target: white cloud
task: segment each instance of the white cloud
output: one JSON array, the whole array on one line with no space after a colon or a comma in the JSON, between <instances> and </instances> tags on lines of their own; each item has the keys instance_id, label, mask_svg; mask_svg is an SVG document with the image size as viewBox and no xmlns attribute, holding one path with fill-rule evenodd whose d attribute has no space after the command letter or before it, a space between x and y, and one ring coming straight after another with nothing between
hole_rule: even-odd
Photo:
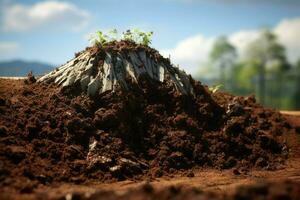
<instances>
[{"instance_id":1,"label":"white cloud","mask_svg":"<svg viewBox=\"0 0 300 200\"><path fill-rule=\"evenodd\" d=\"M20 4L8 5L3 9L2 30L5 31L13 31L17 32L24 31L29 31L34 29L45 30L71 30L75 31L79 30L84 27L88 23L90 16L88 12L79 8L72 4L67 2L55 1L45 1L43 2L39 2L30 6Z\"/></svg>"},{"instance_id":2,"label":"white cloud","mask_svg":"<svg viewBox=\"0 0 300 200\"><path fill-rule=\"evenodd\" d=\"M171 49L166 49L161 51L164 56L166 57L171 56L171 60L189 73L194 73L198 70L198 66L204 62L205 62L210 50L212 45L214 41L214 38L207 38L200 34L186 39L178 43L175 48Z\"/></svg>"},{"instance_id":3,"label":"white cloud","mask_svg":"<svg viewBox=\"0 0 300 200\"><path fill-rule=\"evenodd\" d=\"M288 58L293 62L300 58L300 18L297 18L293 19L286 19L281 21L274 29L274 31L277 35L280 42L285 45L286 49L287 47Z\"/></svg>"},{"instance_id":4,"label":"white cloud","mask_svg":"<svg viewBox=\"0 0 300 200\"><path fill-rule=\"evenodd\" d=\"M232 34L228 37L229 42L236 47L238 53L243 57L245 52L246 47L252 42L256 40L259 37L260 31L256 30L251 30L247 31L245 30L243 31L239 31Z\"/></svg>"},{"instance_id":5,"label":"white cloud","mask_svg":"<svg viewBox=\"0 0 300 200\"><path fill-rule=\"evenodd\" d=\"M179 65L189 73L194 74L198 72L202 66L203 66L207 63L207 59L211 50L215 38L211 37L206 37L200 34L187 38L179 42L174 48L162 50L162 54L167 58L170 53L172 62ZM283 20L277 25L272 29L278 37L279 41L283 44L287 51L287 55L288 59L292 62L300 58L300 18L293 19L287 19ZM228 35L228 39L236 48L239 54L243 57L245 50L246 46L253 41L259 36L260 30L242 30Z\"/></svg>"},{"instance_id":6,"label":"white cloud","mask_svg":"<svg viewBox=\"0 0 300 200\"><path fill-rule=\"evenodd\" d=\"M166 49L160 50L163 56L167 57L171 56L171 60L189 73L194 74L199 72L199 67L207 65L208 58L214 42L216 38L214 37L205 37L204 35L198 34L198 35L190 37L181 41L172 49ZM236 47L238 53L243 56L246 46L253 41L259 36L259 30L252 30L248 31L244 31L240 31L233 33L228 36L228 40Z\"/></svg>"},{"instance_id":7,"label":"white cloud","mask_svg":"<svg viewBox=\"0 0 300 200\"><path fill-rule=\"evenodd\" d=\"M0 42L0 52L1 54L5 54L14 52L19 49L19 44L15 42L1 41Z\"/></svg>"}]
</instances>

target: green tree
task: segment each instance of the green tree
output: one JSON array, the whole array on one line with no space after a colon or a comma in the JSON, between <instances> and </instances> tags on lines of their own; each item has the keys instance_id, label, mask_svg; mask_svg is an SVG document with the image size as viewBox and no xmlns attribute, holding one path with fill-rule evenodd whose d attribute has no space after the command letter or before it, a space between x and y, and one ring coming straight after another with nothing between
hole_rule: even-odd
<instances>
[{"instance_id":1,"label":"green tree","mask_svg":"<svg viewBox=\"0 0 300 200\"><path fill-rule=\"evenodd\" d=\"M286 57L285 53L285 49L277 40L276 35L269 30L263 30L259 38L248 45L246 52L246 62L251 65L252 65L255 70L257 74L258 82L258 96L261 103L265 104L266 84L266 76L267 72L272 73L270 74L277 76L274 78L278 79L278 86L280 86L282 79L282 72L286 71L289 67Z\"/></svg>"},{"instance_id":2,"label":"green tree","mask_svg":"<svg viewBox=\"0 0 300 200\"><path fill-rule=\"evenodd\" d=\"M210 60L212 63L214 65L220 68L219 78L219 82L221 83L226 87L226 74L225 70L232 66L235 62L237 56L235 47L229 43L226 37L225 36L221 36L216 40L210 53Z\"/></svg>"},{"instance_id":3,"label":"green tree","mask_svg":"<svg viewBox=\"0 0 300 200\"><path fill-rule=\"evenodd\" d=\"M249 95L250 93L254 93L253 82L253 77L257 74L256 71L255 63L251 63L245 62L240 61L240 62L235 63L232 69L231 81L233 82L233 86L231 90L231 92L232 92L237 95Z\"/></svg>"}]
</instances>

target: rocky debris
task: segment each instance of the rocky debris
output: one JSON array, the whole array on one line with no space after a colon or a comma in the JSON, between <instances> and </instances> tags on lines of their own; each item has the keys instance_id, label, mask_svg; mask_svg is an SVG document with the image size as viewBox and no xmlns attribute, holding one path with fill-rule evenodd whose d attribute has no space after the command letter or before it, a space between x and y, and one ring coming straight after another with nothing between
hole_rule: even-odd
<instances>
[{"instance_id":1,"label":"rocky debris","mask_svg":"<svg viewBox=\"0 0 300 200\"><path fill-rule=\"evenodd\" d=\"M97 170L101 169L102 171L111 173L114 177L119 177L119 179L123 179L124 176L131 176L136 174L140 174L142 171L142 169L146 169L149 168L148 164L145 162L140 161L142 160L134 160L122 157L118 158L119 157L113 156L113 157L107 153L106 152L106 156L101 149L101 145L99 143L102 141L93 140L92 141L89 146L89 150L87 154L87 158L86 158L88 165L88 170Z\"/></svg>"},{"instance_id":2,"label":"rocky debris","mask_svg":"<svg viewBox=\"0 0 300 200\"><path fill-rule=\"evenodd\" d=\"M240 116L244 114L245 112L244 108L236 99L232 99L234 100L228 104L227 107L226 113L230 116Z\"/></svg>"},{"instance_id":3,"label":"rocky debris","mask_svg":"<svg viewBox=\"0 0 300 200\"><path fill-rule=\"evenodd\" d=\"M176 90L183 94L193 94L193 88L190 81L191 77L169 63L162 60L162 56L158 59L147 52L146 46L137 50L127 50L126 52L118 50L111 52L104 48L100 50L97 50L97 53L86 50L65 64L38 79L38 82L44 82L49 83L53 82L62 87L80 86L81 90L91 96L99 95L108 91L114 91L118 88L128 90L132 82L140 86L141 79L147 78L153 81L162 82L170 82Z\"/></svg>"}]
</instances>

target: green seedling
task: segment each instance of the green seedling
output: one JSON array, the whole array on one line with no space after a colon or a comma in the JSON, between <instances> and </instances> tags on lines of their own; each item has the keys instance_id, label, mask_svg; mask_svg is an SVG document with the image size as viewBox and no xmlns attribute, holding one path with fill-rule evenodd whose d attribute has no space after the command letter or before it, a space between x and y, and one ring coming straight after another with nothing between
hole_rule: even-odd
<instances>
[{"instance_id":1,"label":"green seedling","mask_svg":"<svg viewBox=\"0 0 300 200\"><path fill-rule=\"evenodd\" d=\"M106 43L109 42L109 39L107 35L100 31L97 31L96 33L92 35L90 39L89 39L92 44L94 45L105 46Z\"/></svg>"},{"instance_id":2,"label":"green seedling","mask_svg":"<svg viewBox=\"0 0 300 200\"><path fill-rule=\"evenodd\" d=\"M142 40L141 44L148 46L150 45L152 40L153 33L152 31L150 32L140 32L140 37L141 35Z\"/></svg>"},{"instance_id":3,"label":"green seedling","mask_svg":"<svg viewBox=\"0 0 300 200\"><path fill-rule=\"evenodd\" d=\"M90 41L93 45L105 46L108 42L117 41L121 40L120 39L133 42L147 46L149 46L151 43L153 34L152 30L151 32L144 32L136 28L135 29L129 30L123 33L121 37L119 37L117 29L113 29L106 33L105 35L102 31L97 31L96 33L91 36Z\"/></svg>"},{"instance_id":4,"label":"green seedling","mask_svg":"<svg viewBox=\"0 0 300 200\"><path fill-rule=\"evenodd\" d=\"M134 35L132 31L130 30L125 31L127 32L123 32L123 37L121 37L125 40L130 41L134 41Z\"/></svg>"},{"instance_id":5,"label":"green seedling","mask_svg":"<svg viewBox=\"0 0 300 200\"><path fill-rule=\"evenodd\" d=\"M132 40L137 43L140 44L148 46L151 44L153 32L152 31L150 32L144 32L139 29L136 28L131 31L132 36Z\"/></svg>"},{"instance_id":6,"label":"green seedling","mask_svg":"<svg viewBox=\"0 0 300 200\"><path fill-rule=\"evenodd\" d=\"M209 87L209 90L213 93L217 92L222 86L223 88L223 85L221 84L217 84L219 85L216 85Z\"/></svg>"}]
</instances>

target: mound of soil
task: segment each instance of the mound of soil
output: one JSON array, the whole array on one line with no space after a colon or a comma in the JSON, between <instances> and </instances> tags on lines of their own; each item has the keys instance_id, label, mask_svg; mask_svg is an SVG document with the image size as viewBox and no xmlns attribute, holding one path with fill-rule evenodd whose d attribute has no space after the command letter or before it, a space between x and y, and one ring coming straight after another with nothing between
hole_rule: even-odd
<instances>
[{"instance_id":1,"label":"mound of soil","mask_svg":"<svg viewBox=\"0 0 300 200\"><path fill-rule=\"evenodd\" d=\"M24 83L19 81L16 87L10 80L0 80L0 113L0 184L1 188L9 187L21 192L31 192L38 184L50 184L60 182L68 182L81 183L95 181L111 181L129 179L141 179L164 176L176 173L193 176L192 169L209 167L221 169L234 168L234 173L242 173L254 167L268 169L274 169L283 164L288 155L288 149L282 136L284 132L292 131L290 126L284 118L276 111L264 108L255 102L255 97L236 97L222 93L211 93L208 88L192 78L188 79L193 92L184 93L179 87L175 87L176 81L170 81L166 75L163 82L140 76L138 84L128 81L127 85L129 89L116 88L112 91L106 91L90 97L78 84L62 87L50 82L34 82L31 76ZM97 49L95 53L103 53L104 49ZM151 52L147 47L139 47ZM118 48L110 51L120 51ZM168 71L173 66L167 66ZM165 66L169 62L164 60Z\"/></svg>"}]
</instances>

